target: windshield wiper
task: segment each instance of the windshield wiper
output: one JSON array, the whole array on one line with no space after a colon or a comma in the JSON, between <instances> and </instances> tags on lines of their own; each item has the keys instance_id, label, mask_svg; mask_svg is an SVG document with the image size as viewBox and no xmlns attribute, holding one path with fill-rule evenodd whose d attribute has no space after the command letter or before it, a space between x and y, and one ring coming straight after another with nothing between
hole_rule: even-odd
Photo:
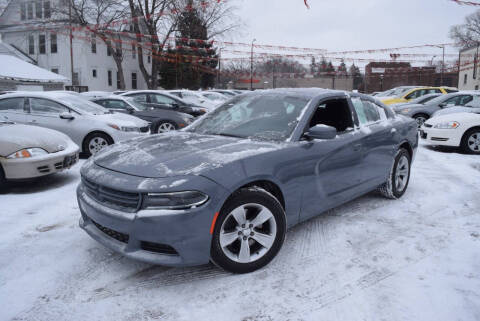
<instances>
[{"instance_id":1,"label":"windshield wiper","mask_svg":"<svg viewBox=\"0 0 480 321\"><path fill-rule=\"evenodd\" d=\"M225 133L209 133L207 134L213 135L224 136L228 137L241 138L245 138L245 137L237 135Z\"/></svg>"}]
</instances>

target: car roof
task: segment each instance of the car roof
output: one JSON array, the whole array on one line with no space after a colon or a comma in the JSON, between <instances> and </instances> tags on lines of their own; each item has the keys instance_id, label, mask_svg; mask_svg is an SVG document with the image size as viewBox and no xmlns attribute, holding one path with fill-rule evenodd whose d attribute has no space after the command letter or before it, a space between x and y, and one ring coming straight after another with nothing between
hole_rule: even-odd
<instances>
[{"instance_id":1,"label":"car roof","mask_svg":"<svg viewBox=\"0 0 480 321\"><path fill-rule=\"evenodd\" d=\"M71 95L69 92L65 91L44 91L46 92L38 91L20 91L13 93L9 93L1 96L0 98L17 97L26 97L43 98L60 99L66 95ZM84 99L88 99L88 97L79 96L77 97L81 97Z\"/></svg>"}]
</instances>

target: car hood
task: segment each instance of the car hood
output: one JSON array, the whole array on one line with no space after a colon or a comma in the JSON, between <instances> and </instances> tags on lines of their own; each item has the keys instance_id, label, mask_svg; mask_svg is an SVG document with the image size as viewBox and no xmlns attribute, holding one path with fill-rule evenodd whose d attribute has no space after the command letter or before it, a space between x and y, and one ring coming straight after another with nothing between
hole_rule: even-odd
<instances>
[{"instance_id":1,"label":"car hood","mask_svg":"<svg viewBox=\"0 0 480 321\"><path fill-rule=\"evenodd\" d=\"M120 113L114 113L110 114L94 115L95 119L109 124L113 123L117 125L122 126L141 127L148 126L148 122L145 121L137 117L131 115Z\"/></svg>"},{"instance_id":2,"label":"car hood","mask_svg":"<svg viewBox=\"0 0 480 321\"><path fill-rule=\"evenodd\" d=\"M186 132L174 132L137 138L116 144L97 154L94 158L95 164L104 168L123 173L142 177L157 178L184 175L200 175L210 170L221 167L228 163L282 148L282 143L252 141L254 140L210 135L202 135Z\"/></svg>"},{"instance_id":3,"label":"car hood","mask_svg":"<svg viewBox=\"0 0 480 321\"><path fill-rule=\"evenodd\" d=\"M422 104L413 104L405 103L403 104L394 104L390 105L392 108L393 109L396 111L402 110L407 108L411 109L412 108L421 108L426 106Z\"/></svg>"},{"instance_id":4,"label":"car hood","mask_svg":"<svg viewBox=\"0 0 480 321\"><path fill-rule=\"evenodd\" d=\"M50 153L58 152L67 148L71 144L73 144L69 137L57 131L41 127L17 124L0 124L0 155L5 157L22 149L27 148L41 148Z\"/></svg>"},{"instance_id":5,"label":"car hood","mask_svg":"<svg viewBox=\"0 0 480 321\"><path fill-rule=\"evenodd\" d=\"M435 112L433 116L439 116L451 114L456 113L471 113L477 110L477 111L480 110L480 108L475 109L470 107L455 106L453 107L449 107L439 110L436 112Z\"/></svg>"}]
</instances>

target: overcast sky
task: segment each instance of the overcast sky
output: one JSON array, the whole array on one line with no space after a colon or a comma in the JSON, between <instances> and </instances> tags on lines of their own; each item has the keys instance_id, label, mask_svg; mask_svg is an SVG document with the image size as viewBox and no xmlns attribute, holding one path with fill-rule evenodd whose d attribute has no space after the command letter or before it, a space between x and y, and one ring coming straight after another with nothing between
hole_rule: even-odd
<instances>
[{"instance_id":1,"label":"overcast sky","mask_svg":"<svg viewBox=\"0 0 480 321\"><path fill-rule=\"evenodd\" d=\"M475 11L476 7L462 6L448 0L308 0L311 9L306 8L302 0L231 0L239 6L239 14L242 18L246 26L243 32L235 37L235 41L251 42L253 38L257 39L256 43L263 44L319 48L325 48L331 51L371 49L396 47L429 43L447 43L452 42L448 35L451 25L462 23L465 16ZM432 52L432 50L419 49L421 50L405 50L404 53L412 52ZM447 48L447 52L454 53L459 51L455 48ZM437 49L440 56L442 49Z\"/></svg>"}]
</instances>

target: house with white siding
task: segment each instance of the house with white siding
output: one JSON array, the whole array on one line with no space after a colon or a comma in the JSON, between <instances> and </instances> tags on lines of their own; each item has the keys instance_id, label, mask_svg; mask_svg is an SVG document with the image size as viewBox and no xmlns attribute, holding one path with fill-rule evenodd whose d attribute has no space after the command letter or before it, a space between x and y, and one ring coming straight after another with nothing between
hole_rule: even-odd
<instances>
[{"instance_id":1,"label":"house with white siding","mask_svg":"<svg viewBox=\"0 0 480 321\"><path fill-rule=\"evenodd\" d=\"M71 79L69 85L88 86L88 90L113 91L119 89L116 64L110 51L102 40L98 39L85 29L75 30L73 34L72 48L73 64L73 74L72 74L69 19L53 13L53 8L68 8L68 1L62 0L11 0L0 16L0 35L3 42L14 48L30 59L36 62L38 66ZM141 73L135 51L129 43L129 39L124 39L122 47L123 59L122 63L126 89L147 89L146 84ZM152 62L150 57L146 55L144 60L147 68Z\"/></svg>"}]
</instances>

